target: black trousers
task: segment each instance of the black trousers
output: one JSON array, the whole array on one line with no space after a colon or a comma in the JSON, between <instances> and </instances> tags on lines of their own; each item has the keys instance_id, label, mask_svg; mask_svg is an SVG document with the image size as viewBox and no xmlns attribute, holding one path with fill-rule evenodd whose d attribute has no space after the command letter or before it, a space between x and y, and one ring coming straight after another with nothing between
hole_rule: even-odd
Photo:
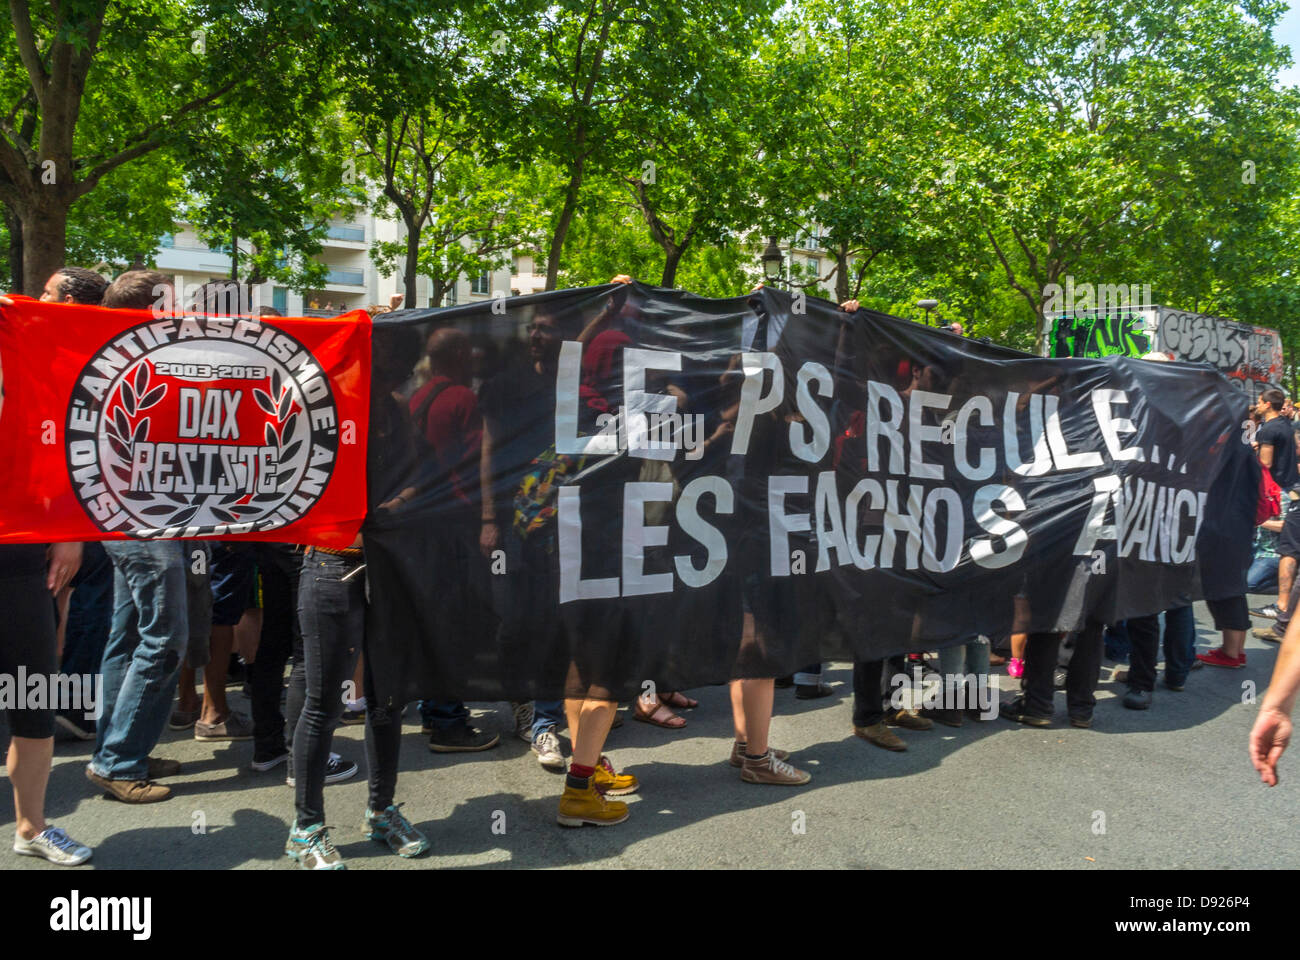
<instances>
[{"instance_id":1,"label":"black trousers","mask_svg":"<svg viewBox=\"0 0 1300 960\"><path fill-rule=\"evenodd\" d=\"M874 725L882 721L885 715L882 683L885 660L865 661L854 661L853 668L853 724L857 727L866 727Z\"/></svg>"},{"instance_id":2,"label":"black trousers","mask_svg":"<svg viewBox=\"0 0 1300 960\"><path fill-rule=\"evenodd\" d=\"M1067 708L1071 718L1090 719L1096 702L1095 691L1099 678L1103 647L1104 624L1089 622L1076 637L1074 651L1067 670ZM1054 713L1053 694L1053 675L1058 661L1061 633L1029 633L1026 651L1024 676L1025 710L1032 715L1050 717Z\"/></svg>"},{"instance_id":3,"label":"black trousers","mask_svg":"<svg viewBox=\"0 0 1300 960\"><path fill-rule=\"evenodd\" d=\"M297 613L297 596L303 556L288 544L258 544L258 561L262 582L263 619L257 655L248 672L254 733L254 750L256 759L268 759L286 748L285 719L280 707L285 664L292 654L297 664L302 663L302 639ZM302 697L301 693L292 715L295 719L301 711Z\"/></svg>"}]
</instances>

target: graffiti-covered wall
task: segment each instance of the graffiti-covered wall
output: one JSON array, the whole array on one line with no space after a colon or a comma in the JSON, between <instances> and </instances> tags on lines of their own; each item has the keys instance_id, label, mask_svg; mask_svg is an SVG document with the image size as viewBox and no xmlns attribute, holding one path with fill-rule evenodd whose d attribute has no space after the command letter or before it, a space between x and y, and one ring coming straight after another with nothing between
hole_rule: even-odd
<instances>
[{"instance_id":1,"label":"graffiti-covered wall","mask_svg":"<svg viewBox=\"0 0 1300 960\"><path fill-rule=\"evenodd\" d=\"M1284 360L1280 337L1276 331L1200 314L1161 308L1157 335L1158 349L1178 360L1210 363L1218 368L1252 400L1264 389L1282 382Z\"/></svg>"},{"instance_id":2,"label":"graffiti-covered wall","mask_svg":"<svg viewBox=\"0 0 1300 960\"><path fill-rule=\"evenodd\" d=\"M1143 317L1135 314L1127 313L1112 315L1063 315L1053 318L1049 347L1051 356L1059 358L1068 357L1100 358L1114 355L1140 357L1151 350L1151 337L1144 327Z\"/></svg>"}]
</instances>

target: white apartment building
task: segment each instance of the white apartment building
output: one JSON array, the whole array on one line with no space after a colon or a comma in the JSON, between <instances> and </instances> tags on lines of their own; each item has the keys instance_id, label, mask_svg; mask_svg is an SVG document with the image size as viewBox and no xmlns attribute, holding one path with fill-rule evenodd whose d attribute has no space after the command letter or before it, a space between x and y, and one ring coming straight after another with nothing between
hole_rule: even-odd
<instances>
[{"instance_id":1,"label":"white apartment building","mask_svg":"<svg viewBox=\"0 0 1300 960\"><path fill-rule=\"evenodd\" d=\"M379 217L359 210L350 220L331 222L316 260L325 265L329 271L322 287L301 294L268 280L253 290L253 306L271 305L287 316L331 316L350 310L388 304L391 296L406 289L401 263L385 278L372 262L368 251L374 242L396 240L406 235L402 222ZM154 258L159 271L172 276L179 292L211 281L229 279L232 260L225 248L208 246L187 223L178 222L173 232L162 237ZM490 299L495 291L531 292L544 286L545 276L534 277L531 257L523 256L516 258L526 272L517 278L510 267L459 280L454 291L444 298L444 305ZM430 307L431 284L425 276L416 276L416 303L403 306ZM524 288L516 287L516 279L524 283ZM241 246L241 250L250 251L252 246Z\"/></svg>"},{"instance_id":2,"label":"white apartment building","mask_svg":"<svg viewBox=\"0 0 1300 960\"><path fill-rule=\"evenodd\" d=\"M405 227L399 220L377 217L369 211L357 210L350 219L330 222L320 253L316 257L329 271L322 287L301 294L269 280L253 289L253 306L271 305L286 316L334 316L341 312L387 304L393 294L405 291L402 263L396 263L391 274L385 278L370 259L369 248L376 242L397 240L405 235ZM173 232L162 237L154 259L160 271L173 277L178 291L184 292L206 282L230 278L231 259L224 248L210 246L201 240L189 224L178 222ZM514 295L538 292L545 288L545 277L531 252L519 251L500 269L469 278L459 278L454 290L445 295L442 306L491 299L496 292ZM819 229L798 237L793 248L788 240L778 241L784 256L782 280L796 278L802 282L826 275L833 263L818 242ZM416 302L405 307L431 307L431 283L425 276L416 276Z\"/></svg>"}]
</instances>

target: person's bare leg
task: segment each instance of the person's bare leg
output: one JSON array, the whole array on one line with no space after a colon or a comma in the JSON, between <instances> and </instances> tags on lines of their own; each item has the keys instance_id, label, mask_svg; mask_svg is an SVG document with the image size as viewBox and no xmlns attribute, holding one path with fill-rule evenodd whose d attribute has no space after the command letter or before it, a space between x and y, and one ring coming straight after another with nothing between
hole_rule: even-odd
<instances>
[{"instance_id":1,"label":"person's bare leg","mask_svg":"<svg viewBox=\"0 0 1300 960\"><path fill-rule=\"evenodd\" d=\"M1284 556L1279 559L1278 574L1278 594L1276 606L1281 611L1289 610L1290 595L1297 568L1297 561L1295 557Z\"/></svg>"},{"instance_id":2,"label":"person's bare leg","mask_svg":"<svg viewBox=\"0 0 1300 960\"><path fill-rule=\"evenodd\" d=\"M735 731L735 740L739 743L747 743L747 726L745 720L742 680L732 680L729 684L729 691L733 716L733 723Z\"/></svg>"},{"instance_id":3,"label":"person's bare leg","mask_svg":"<svg viewBox=\"0 0 1300 960\"><path fill-rule=\"evenodd\" d=\"M225 688L227 677L229 660L234 639L234 628L230 626L214 626L211 631L209 663L204 667L204 697L200 721L206 724L216 724L225 721L229 714Z\"/></svg>"},{"instance_id":4,"label":"person's bare leg","mask_svg":"<svg viewBox=\"0 0 1300 960\"><path fill-rule=\"evenodd\" d=\"M364 652L358 655L355 671L352 679L351 694L349 698L351 702L359 701L364 695Z\"/></svg>"},{"instance_id":5,"label":"person's bare leg","mask_svg":"<svg viewBox=\"0 0 1300 960\"><path fill-rule=\"evenodd\" d=\"M8 776L13 785L17 832L26 840L30 840L46 829L47 825L43 815L46 790L50 772L53 752L53 738L32 739L12 736L7 757Z\"/></svg>"},{"instance_id":6,"label":"person's bare leg","mask_svg":"<svg viewBox=\"0 0 1300 960\"><path fill-rule=\"evenodd\" d=\"M605 741L612 724L618 704L612 701L587 699L580 702L581 708L578 717L579 730L575 732L571 727L573 762L581 766L595 767L599 761Z\"/></svg>"},{"instance_id":7,"label":"person's bare leg","mask_svg":"<svg viewBox=\"0 0 1300 960\"><path fill-rule=\"evenodd\" d=\"M253 607L246 610L234 630L234 652L240 656L246 664L251 664L255 661L257 649L259 644L262 625L262 612L260 608Z\"/></svg>"},{"instance_id":8,"label":"person's bare leg","mask_svg":"<svg viewBox=\"0 0 1300 960\"><path fill-rule=\"evenodd\" d=\"M202 705L196 689L196 671L194 667L183 666L181 670L178 685L178 703L177 710L182 711L191 711L200 710Z\"/></svg>"},{"instance_id":9,"label":"person's bare leg","mask_svg":"<svg viewBox=\"0 0 1300 960\"><path fill-rule=\"evenodd\" d=\"M1226 629L1222 631L1223 640L1222 649L1225 655L1239 658L1243 651L1246 638L1246 630L1230 630Z\"/></svg>"},{"instance_id":10,"label":"person's bare leg","mask_svg":"<svg viewBox=\"0 0 1300 960\"><path fill-rule=\"evenodd\" d=\"M73 592L72 588L64 586L56 595L56 654L61 664L66 638L66 633L71 596Z\"/></svg>"},{"instance_id":11,"label":"person's bare leg","mask_svg":"<svg viewBox=\"0 0 1300 960\"><path fill-rule=\"evenodd\" d=\"M746 731L748 735L746 751L749 755L761 755L767 750L770 725L774 701L774 679L770 678L743 679L739 682L741 687Z\"/></svg>"},{"instance_id":12,"label":"person's bare leg","mask_svg":"<svg viewBox=\"0 0 1300 960\"><path fill-rule=\"evenodd\" d=\"M580 698L565 698L564 706L568 727L568 733L571 745L576 741L582 707L584 700Z\"/></svg>"},{"instance_id":13,"label":"person's bare leg","mask_svg":"<svg viewBox=\"0 0 1300 960\"><path fill-rule=\"evenodd\" d=\"M1011 653L1013 658L1023 660L1024 658L1028 635L1027 633L1012 633L1010 639Z\"/></svg>"}]
</instances>

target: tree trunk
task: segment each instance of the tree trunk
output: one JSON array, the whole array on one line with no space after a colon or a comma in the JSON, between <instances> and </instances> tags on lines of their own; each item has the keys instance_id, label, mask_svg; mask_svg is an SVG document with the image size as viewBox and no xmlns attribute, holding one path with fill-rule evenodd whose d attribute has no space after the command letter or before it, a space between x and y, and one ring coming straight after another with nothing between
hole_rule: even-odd
<instances>
[{"instance_id":1,"label":"tree trunk","mask_svg":"<svg viewBox=\"0 0 1300 960\"><path fill-rule=\"evenodd\" d=\"M10 270L10 278L8 289L14 291L21 291L24 285L23 268L23 256L22 225L20 219L11 211L5 208L5 219L9 240L8 258Z\"/></svg>"},{"instance_id":2,"label":"tree trunk","mask_svg":"<svg viewBox=\"0 0 1300 960\"><path fill-rule=\"evenodd\" d=\"M238 281L239 259L239 249L238 244L239 238L236 230L232 227L231 234L231 252L230 256L231 260L230 280L234 281Z\"/></svg>"},{"instance_id":3,"label":"tree trunk","mask_svg":"<svg viewBox=\"0 0 1300 960\"><path fill-rule=\"evenodd\" d=\"M575 210L583 174L584 161L580 156L575 162L566 192L564 205L552 236L548 252L547 267L546 291L553 291L557 284L562 250ZM579 148L586 137L580 137Z\"/></svg>"},{"instance_id":4,"label":"tree trunk","mask_svg":"<svg viewBox=\"0 0 1300 960\"><path fill-rule=\"evenodd\" d=\"M836 284L835 291L837 303L843 303L851 298L850 288L849 271L846 245L841 245L836 251Z\"/></svg>"},{"instance_id":5,"label":"tree trunk","mask_svg":"<svg viewBox=\"0 0 1300 960\"><path fill-rule=\"evenodd\" d=\"M419 224L414 223L414 218L406 218L407 231L404 273L404 305L410 308L416 307L416 282L418 270L418 254L421 229Z\"/></svg>"},{"instance_id":6,"label":"tree trunk","mask_svg":"<svg viewBox=\"0 0 1300 960\"><path fill-rule=\"evenodd\" d=\"M674 287L676 274L681 260L685 252L685 246L665 245L666 259L661 281L661 286L668 288Z\"/></svg>"},{"instance_id":7,"label":"tree trunk","mask_svg":"<svg viewBox=\"0 0 1300 960\"><path fill-rule=\"evenodd\" d=\"M23 271L22 293L35 297L39 297L48 278L64 264L68 205L57 198L41 204L34 204L20 214L22 223Z\"/></svg>"}]
</instances>

